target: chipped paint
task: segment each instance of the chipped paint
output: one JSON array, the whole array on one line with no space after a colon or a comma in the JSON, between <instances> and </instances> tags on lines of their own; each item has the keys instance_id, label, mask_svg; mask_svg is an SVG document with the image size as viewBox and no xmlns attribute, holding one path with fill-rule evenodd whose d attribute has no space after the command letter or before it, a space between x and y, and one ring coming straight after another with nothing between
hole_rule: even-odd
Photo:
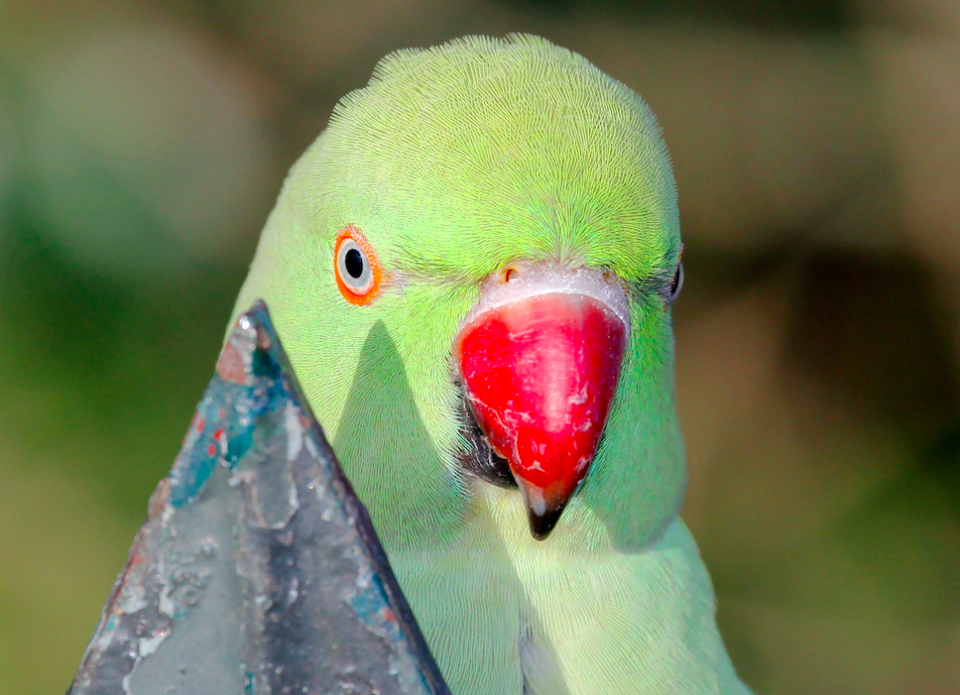
<instances>
[{"instance_id":1,"label":"chipped paint","mask_svg":"<svg viewBox=\"0 0 960 695\"><path fill-rule=\"evenodd\" d=\"M272 695L284 692L354 692L361 682L366 691L388 695L449 695L394 577L367 514L350 487L312 414L303 402L264 305L258 304L240 319L222 352L213 379L199 404L172 469L151 498L148 519L136 537L126 568L118 579L68 695L158 695L173 692L190 695L224 692Z\"/></svg>"}]
</instances>

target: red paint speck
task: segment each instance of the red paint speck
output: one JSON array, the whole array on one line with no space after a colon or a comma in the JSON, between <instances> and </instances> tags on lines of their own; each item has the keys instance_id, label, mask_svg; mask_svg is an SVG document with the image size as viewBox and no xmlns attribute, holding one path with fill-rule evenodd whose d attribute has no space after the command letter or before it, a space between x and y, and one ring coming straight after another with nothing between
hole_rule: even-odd
<instances>
[{"instance_id":1,"label":"red paint speck","mask_svg":"<svg viewBox=\"0 0 960 695\"><path fill-rule=\"evenodd\" d=\"M395 615L393 611L388 608L384 608L381 612L384 619L389 622L395 622Z\"/></svg>"},{"instance_id":2,"label":"red paint speck","mask_svg":"<svg viewBox=\"0 0 960 695\"><path fill-rule=\"evenodd\" d=\"M205 418L201 417L197 419L196 426L196 431L198 432L202 432L205 426Z\"/></svg>"},{"instance_id":3,"label":"red paint speck","mask_svg":"<svg viewBox=\"0 0 960 695\"><path fill-rule=\"evenodd\" d=\"M210 456L214 456L216 452L216 448L213 444L209 444L207 449L209 457Z\"/></svg>"},{"instance_id":4,"label":"red paint speck","mask_svg":"<svg viewBox=\"0 0 960 695\"><path fill-rule=\"evenodd\" d=\"M224 347L217 365L217 373L222 379L238 384L244 384L246 380L246 368L241 354L237 348L229 343Z\"/></svg>"},{"instance_id":5,"label":"red paint speck","mask_svg":"<svg viewBox=\"0 0 960 695\"><path fill-rule=\"evenodd\" d=\"M223 430L224 429L220 428L214 432L213 437L214 441L219 441L223 435Z\"/></svg>"}]
</instances>

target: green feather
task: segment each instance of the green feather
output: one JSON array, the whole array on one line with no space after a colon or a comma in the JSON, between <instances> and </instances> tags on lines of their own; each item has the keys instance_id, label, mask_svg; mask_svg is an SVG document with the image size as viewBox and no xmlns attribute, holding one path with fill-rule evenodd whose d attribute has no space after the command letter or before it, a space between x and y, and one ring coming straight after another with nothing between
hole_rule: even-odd
<instances>
[{"instance_id":1,"label":"green feather","mask_svg":"<svg viewBox=\"0 0 960 695\"><path fill-rule=\"evenodd\" d=\"M711 586L692 539L677 516L685 481L684 454L674 404L672 331L665 293L679 258L680 240L675 185L659 126L641 98L579 56L536 37L514 36L504 40L470 36L426 51L401 51L382 60L368 85L341 100L326 131L293 167L264 231L236 312L259 297L267 300L302 387L360 496L367 505L408 597L455 695L598 695L602 693L742 693L717 632ZM532 540L519 494L465 477L456 461L464 443L450 349L464 316L478 299L482 279L519 258L607 268L630 289L632 329L620 381L600 448L587 476L549 540ZM334 237L350 223L362 231L376 252L386 276L381 293L367 306L355 306L342 299L334 278Z\"/></svg>"}]
</instances>

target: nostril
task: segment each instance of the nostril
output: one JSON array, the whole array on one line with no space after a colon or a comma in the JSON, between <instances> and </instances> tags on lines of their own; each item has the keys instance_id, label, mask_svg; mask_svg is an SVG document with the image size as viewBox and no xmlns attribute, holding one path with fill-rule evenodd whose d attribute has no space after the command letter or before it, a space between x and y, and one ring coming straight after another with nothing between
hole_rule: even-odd
<instances>
[{"instance_id":1,"label":"nostril","mask_svg":"<svg viewBox=\"0 0 960 695\"><path fill-rule=\"evenodd\" d=\"M510 282L515 279L519 276L519 271L511 267L509 267L503 270L502 279L504 283Z\"/></svg>"}]
</instances>

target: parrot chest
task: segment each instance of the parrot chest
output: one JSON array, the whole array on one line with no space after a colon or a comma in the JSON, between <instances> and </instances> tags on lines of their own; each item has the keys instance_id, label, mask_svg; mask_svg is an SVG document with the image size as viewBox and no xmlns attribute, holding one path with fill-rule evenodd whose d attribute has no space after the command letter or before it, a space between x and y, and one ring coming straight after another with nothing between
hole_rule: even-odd
<instances>
[{"instance_id":1,"label":"parrot chest","mask_svg":"<svg viewBox=\"0 0 960 695\"><path fill-rule=\"evenodd\" d=\"M454 695L596 695L616 693L668 694L746 693L734 676L715 625L712 590L692 539L679 519L648 552L623 554L611 549L578 553L560 543L534 541L530 536L521 507L507 490L493 490L476 509L462 536L440 550L390 555L399 579Z\"/></svg>"}]
</instances>

